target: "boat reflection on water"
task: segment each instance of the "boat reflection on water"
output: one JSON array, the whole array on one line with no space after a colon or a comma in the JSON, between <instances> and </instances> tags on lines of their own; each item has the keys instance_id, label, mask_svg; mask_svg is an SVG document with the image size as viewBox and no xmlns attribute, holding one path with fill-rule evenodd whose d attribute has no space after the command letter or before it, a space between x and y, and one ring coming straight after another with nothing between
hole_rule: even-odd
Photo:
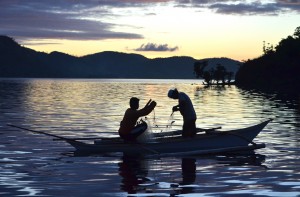
<instances>
[{"instance_id":1,"label":"boat reflection on water","mask_svg":"<svg viewBox=\"0 0 300 197\"><path fill-rule=\"evenodd\" d=\"M229 166L248 166L246 165L253 166L259 166L265 168L269 168L266 166L262 164L265 162L266 156L261 154L255 154L254 152L250 152L249 154L232 155L230 154L222 156L216 156L216 160L218 161L218 164L221 164Z\"/></svg>"},{"instance_id":2,"label":"boat reflection on water","mask_svg":"<svg viewBox=\"0 0 300 197\"><path fill-rule=\"evenodd\" d=\"M170 189L174 195L183 194L197 193L201 188L202 183L205 182L207 171L208 170L206 164L208 160L212 168L219 166L260 166L264 168L266 167L261 164L265 161L265 156L252 152L248 154L213 155L170 158L160 158L150 159L140 155L136 156L130 155L123 155L120 162L118 163L119 171L121 178L120 189L130 194L160 193Z\"/></svg>"}]
</instances>

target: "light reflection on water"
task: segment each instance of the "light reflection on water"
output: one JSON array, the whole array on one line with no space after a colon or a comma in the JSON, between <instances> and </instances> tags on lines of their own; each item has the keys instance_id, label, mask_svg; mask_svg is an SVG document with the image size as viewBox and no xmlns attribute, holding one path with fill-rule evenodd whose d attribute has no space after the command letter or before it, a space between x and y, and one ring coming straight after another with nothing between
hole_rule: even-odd
<instances>
[{"instance_id":1,"label":"light reflection on water","mask_svg":"<svg viewBox=\"0 0 300 197\"><path fill-rule=\"evenodd\" d=\"M300 196L299 143L300 114L299 105L299 98L283 98L275 94L267 94L239 89L234 86L204 88L199 81L175 80L79 80L20 79L16 80L0 80L0 196L7 196L23 195L28 196L64 196L66 192L71 196L127 196L129 192L132 196L181 196L239 196L244 195L277 196ZM198 127L210 127L221 126L225 130L242 127L256 123L267 118L275 118L259 135L255 142L264 142L268 145L265 149L257 150L255 154L204 156L185 158L176 157L168 158L149 158L122 156L121 154L101 155L73 155L73 148L60 141L52 141L49 137L16 130L5 126L9 123L68 137L117 136L116 132L124 112L128 108L129 97L136 96L141 99L141 107L151 98L158 102L154 117L153 113L148 116L151 122L155 118L159 126L155 131L165 130L171 113L172 106L177 104L175 100L170 100L166 95L170 87L175 87L191 96L198 118L197 123ZM173 129L179 129L182 123L181 116L177 112L174 116L175 122Z\"/></svg>"}]
</instances>

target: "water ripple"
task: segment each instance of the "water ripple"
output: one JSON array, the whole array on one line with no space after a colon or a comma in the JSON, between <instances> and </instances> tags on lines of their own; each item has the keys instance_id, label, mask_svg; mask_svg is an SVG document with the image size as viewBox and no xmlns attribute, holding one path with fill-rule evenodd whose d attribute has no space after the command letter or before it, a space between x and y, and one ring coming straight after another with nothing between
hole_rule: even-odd
<instances>
[{"instance_id":1,"label":"water ripple","mask_svg":"<svg viewBox=\"0 0 300 197\"><path fill-rule=\"evenodd\" d=\"M234 86L204 88L200 81L172 80L104 80L92 80L24 79L10 80L0 79L0 195L9 196L64 196L67 191L69 196L80 196L88 194L88 196L232 196L300 196L300 179L300 150L299 135L300 129L300 98L283 98L276 94L270 94L240 89ZM128 107L129 97L138 96L142 107L150 98L158 102L154 112L147 116L149 120L156 123L160 127L153 127L154 132L166 131L173 105L178 102L170 99L166 95L170 87L175 87L191 96L197 115L197 126L206 128L220 126L225 130L239 128L254 124L267 118L275 118L260 134L254 141L267 143L266 149L257 150L254 154L230 155L212 155L184 158L171 158L149 159L138 157L130 158L119 154L105 155L78 155L73 152L73 148L61 141L52 141L51 137L29 133L8 127L7 123L15 124L36 130L67 137L105 137L118 136L117 130L124 112ZM182 124L182 116L176 112L173 117L175 122L171 129L180 129Z\"/></svg>"}]
</instances>

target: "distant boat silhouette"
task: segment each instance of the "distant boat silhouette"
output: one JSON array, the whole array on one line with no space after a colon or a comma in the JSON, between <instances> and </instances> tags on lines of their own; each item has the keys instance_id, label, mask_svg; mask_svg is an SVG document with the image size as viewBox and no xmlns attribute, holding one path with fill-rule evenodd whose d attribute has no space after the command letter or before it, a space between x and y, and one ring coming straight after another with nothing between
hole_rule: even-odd
<instances>
[{"instance_id":1,"label":"distant boat silhouette","mask_svg":"<svg viewBox=\"0 0 300 197\"><path fill-rule=\"evenodd\" d=\"M202 81L203 85L208 86L213 86L220 85L218 86L229 85L235 85L235 81L231 82L227 82L223 83L224 82L218 83L207 83L203 82Z\"/></svg>"}]
</instances>

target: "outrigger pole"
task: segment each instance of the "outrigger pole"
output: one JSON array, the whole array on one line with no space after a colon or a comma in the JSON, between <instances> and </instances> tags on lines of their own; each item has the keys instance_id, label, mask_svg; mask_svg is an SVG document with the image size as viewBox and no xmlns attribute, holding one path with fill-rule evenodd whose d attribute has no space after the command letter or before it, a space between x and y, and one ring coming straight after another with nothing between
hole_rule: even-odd
<instances>
[{"instance_id":1,"label":"outrigger pole","mask_svg":"<svg viewBox=\"0 0 300 197\"><path fill-rule=\"evenodd\" d=\"M112 138L98 137L82 138L68 138L52 134L46 133L47 132L38 131L22 127L10 124L8 124L6 125L12 127L17 128L23 130L29 131L34 133L43 134L49 136L57 138L52 140L56 141L60 141L60 140L65 141L69 141L86 140L92 140L99 139L106 140L119 139L118 137Z\"/></svg>"},{"instance_id":2,"label":"outrigger pole","mask_svg":"<svg viewBox=\"0 0 300 197\"><path fill-rule=\"evenodd\" d=\"M71 139L56 135L47 133L46 132L38 131L30 129L25 128L18 126L10 124L8 124L6 125L12 127L17 128L23 130L29 131L34 133L43 134L49 136L54 137L61 140L70 141L76 141L72 139Z\"/></svg>"}]
</instances>

